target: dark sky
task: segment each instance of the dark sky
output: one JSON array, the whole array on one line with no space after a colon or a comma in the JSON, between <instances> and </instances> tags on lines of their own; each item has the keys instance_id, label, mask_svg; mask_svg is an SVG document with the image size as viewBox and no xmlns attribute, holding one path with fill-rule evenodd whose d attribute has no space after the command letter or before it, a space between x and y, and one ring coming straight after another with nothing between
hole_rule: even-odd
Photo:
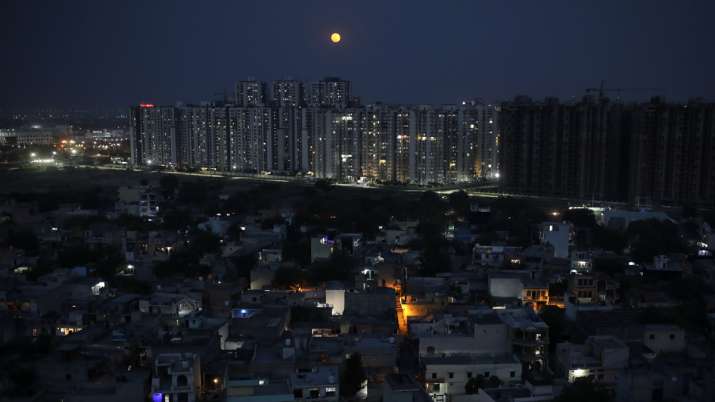
<instances>
[{"instance_id":1,"label":"dark sky","mask_svg":"<svg viewBox=\"0 0 715 402\"><path fill-rule=\"evenodd\" d=\"M658 87L670 99L715 95L715 0L677 0L461 0L365 0L353 1L269 0L193 1L171 0L0 0L0 108L54 107L118 108L142 101L162 103L211 100L216 92L230 89L235 81L250 76L267 81L288 77L310 81L330 74L352 79L355 93L367 101L418 103L453 103L465 97L480 97L487 100L508 98L518 94L567 98L582 95L585 87L597 86L603 78L612 87ZM330 45L329 33L339 30L345 38L340 46ZM649 92L632 92L631 96L648 97Z\"/></svg>"}]
</instances>

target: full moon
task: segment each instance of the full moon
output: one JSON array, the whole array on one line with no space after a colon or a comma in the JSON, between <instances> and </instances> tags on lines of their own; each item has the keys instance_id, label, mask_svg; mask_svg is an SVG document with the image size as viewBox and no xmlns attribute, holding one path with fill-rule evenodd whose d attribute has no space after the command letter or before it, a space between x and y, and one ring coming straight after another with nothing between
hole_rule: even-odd
<instances>
[{"instance_id":1,"label":"full moon","mask_svg":"<svg viewBox=\"0 0 715 402\"><path fill-rule=\"evenodd\" d=\"M336 32L337 33L332 33L330 37L331 42L338 44L341 40L341 36L340 34Z\"/></svg>"}]
</instances>

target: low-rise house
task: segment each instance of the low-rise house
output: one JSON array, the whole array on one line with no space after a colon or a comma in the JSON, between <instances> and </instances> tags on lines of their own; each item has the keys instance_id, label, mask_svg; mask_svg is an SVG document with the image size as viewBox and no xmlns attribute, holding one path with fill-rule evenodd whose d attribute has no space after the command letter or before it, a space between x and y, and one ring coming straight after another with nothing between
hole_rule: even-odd
<instances>
[{"instance_id":1,"label":"low-rise house","mask_svg":"<svg viewBox=\"0 0 715 402\"><path fill-rule=\"evenodd\" d=\"M84 232L84 241L89 247L112 246L119 246L123 243L124 237L124 230L118 226L110 223L100 222L91 224Z\"/></svg>"},{"instance_id":2,"label":"low-rise house","mask_svg":"<svg viewBox=\"0 0 715 402\"><path fill-rule=\"evenodd\" d=\"M196 292L188 293L156 292L148 298L143 299L139 301L139 311L145 314L165 316L170 319L177 319L185 317L192 313L202 310L202 302L201 293Z\"/></svg>"},{"instance_id":3,"label":"low-rise house","mask_svg":"<svg viewBox=\"0 0 715 402\"><path fill-rule=\"evenodd\" d=\"M421 357L475 354L515 354L528 369L539 371L546 368L548 361L548 326L529 308L473 311L466 315L459 316L445 315L428 320L410 322L410 333L419 339L419 353Z\"/></svg>"},{"instance_id":4,"label":"low-rise house","mask_svg":"<svg viewBox=\"0 0 715 402\"><path fill-rule=\"evenodd\" d=\"M149 186L123 186L118 189L118 200L115 206L115 210L119 213L148 218L154 218L158 215L160 198L157 192Z\"/></svg>"},{"instance_id":5,"label":"low-rise house","mask_svg":"<svg viewBox=\"0 0 715 402\"><path fill-rule=\"evenodd\" d=\"M520 383L522 376L522 364L516 356L510 354L494 355L479 355L471 354L467 355L433 356L421 358L425 368L425 388L434 401L448 399L456 395L466 394L466 385L469 380L481 376L486 379L495 377L502 383Z\"/></svg>"},{"instance_id":6,"label":"low-rise house","mask_svg":"<svg viewBox=\"0 0 715 402\"><path fill-rule=\"evenodd\" d=\"M542 244L548 244L552 246L554 251L554 257L565 259L570 257L571 249L573 245L574 234L573 225L566 222L555 222L551 221L541 223L539 231L539 238Z\"/></svg>"},{"instance_id":7,"label":"low-rise house","mask_svg":"<svg viewBox=\"0 0 715 402\"><path fill-rule=\"evenodd\" d=\"M659 255L655 256L652 265L648 264L644 265L644 274L652 278L653 277L666 280L681 278L682 276L691 272L690 264L687 260L687 256L684 254L669 254L667 255Z\"/></svg>"},{"instance_id":8,"label":"low-rise house","mask_svg":"<svg viewBox=\"0 0 715 402\"><path fill-rule=\"evenodd\" d=\"M320 366L305 370L299 370L290 377L290 385L296 402L302 402L309 401L322 402L337 401L340 399L339 390L339 375L337 367L325 366Z\"/></svg>"},{"instance_id":9,"label":"low-rise house","mask_svg":"<svg viewBox=\"0 0 715 402\"><path fill-rule=\"evenodd\" d=\"M295 399L288 378L269 378L261 377L248 373L244 369L228 366L223 380L225 389L225 402L293 402Z\"/></svg>"},{"instance_id":10,"label":"low-rise house","mask_svg":"<svg viewBox=\"0 0 715 402\"><path fill-rule=\"evenodd\" d=\"M432 398L430 396L424 389L422 385L412 376L405 374L389 374L383 383L382 396L382 401L401 402L432 402Z\"/></svg>"},{"instance_id":11,"label":"low-rise house","mask_svg":"<svg viewBox=\"0 0 715 402\"><path fill-rule=\"evenodd\" d=\"M588 377L597 382L610 387L614 387L622 375L628 364L629 358L629 348L625 343L613 336L592 336L587 338L584 344L558 343L556 353L557 369L570 383L580 378Z\"/></svg>"},{"instance_id":12,"label":"low-rise house","mask_svg":"<svg viewBox=\"0 0 715 402\"><path fill-rule=\"evenodd\" d=\"M522 249L521 247L498 245L481 245L477 243L473 248L472 253L472 258L473 264L485 267L501 267L508 263L512 263L512 259L516 263L520 262L519 254Z\"/></svg>"},{"instance_id":13,"label":"low-rise house","mask_svg":"<svg viewBox=\"0 0 715 402\"><path fill-rule=\"evenodd\" d=\"M687 346L686 337L686 333L684 329L674 325L645 325L643 333L643 344L649 349L656 353L674 353L683 352Z\"/></svg>"},{"instance_id":14,"label":"low-rise house","mask_svg":"<svg viewBox=\"0 0 715 402\"><path fill-rule=\"evenodd\" d=\"M151 381L151 398L152 402L196 402L200 398L202 390L202 380L200 359L197 354L189 353L165 353L159 355L155 358Z\"/></svg>"}]
</instances>

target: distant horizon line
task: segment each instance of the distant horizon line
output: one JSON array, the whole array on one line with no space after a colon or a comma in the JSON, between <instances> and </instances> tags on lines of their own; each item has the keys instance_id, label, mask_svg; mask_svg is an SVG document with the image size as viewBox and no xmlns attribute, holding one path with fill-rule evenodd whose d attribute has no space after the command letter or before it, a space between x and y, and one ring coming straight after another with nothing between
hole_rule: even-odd
<instances>
[{"instance_id":1,"label":"distant horizon line","mask_svg":"<svg viewBox=\"0 0 715 402\"><path fill-rule=\"evenodd\" d=\"M179 100L170 103L153 101L142 99L123 106L98 106L92 107L70 106L66 107L54 106L14 107L0 106L0 114L25 113L46 113L50 112L63 113L112 113L125 110L129 108L138 106L143 103L149 103L159 106L176 106L180 104L186 106L201 106L224 102L228 105L233 104L222 99L194 101L190 102ZM500 104L513 101L520 97L525 97L537 102L555 99L564 103L583 100L589 96L599 96L596 94L585 93L581 95L573 95L569 97L562 97L550 95L542 96L534 96L526 94L516 94L509 97L487 100L481 97L472 97L453 102L406 102L378 100L367 102L360 102L360 106L375 105L432 106L459 106L464 102L475 102L485 104ZM685 105L692 102L715 103L715 97L709 97L701 95L688 96L686 100L673 98L663 95L655 94L650 96L626 97L603 96L613 102L626 103L646 103L651 101L655 98L661 98L667 103ZM273 102L267 102L264 107L271 106ZM360 94L355 97L361 98Z\"/></svg>"}]
</instances>

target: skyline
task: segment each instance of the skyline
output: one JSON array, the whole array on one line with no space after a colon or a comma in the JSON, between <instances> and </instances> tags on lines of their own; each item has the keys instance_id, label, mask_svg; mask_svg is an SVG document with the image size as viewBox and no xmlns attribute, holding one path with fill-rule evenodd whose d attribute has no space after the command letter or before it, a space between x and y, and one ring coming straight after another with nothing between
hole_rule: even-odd
<instances>
[{"instance_id":1,"label":"skyline","mask_svg":"<svg viewBox=\"0 0 715 402\"><path fill-rule=\"evenodd\" d=\"M562 1L534 4L519 1L495 4L485 2L441 4L436 9L430 2L411 2L409 7L395 3L362 2L358 4L336 4L319 1L292 3L283 2L191 4L187 2L113 3L74 2L68 5L42 1L4 2L0 21L11 33L0 40L9 62L2 67L0 109L19 109L58 107L85 108L119 108L143 101L161 104L214 100L216 92L230 92L237 81L252 77L267 81L286 78L314 81L327 76L339 76L354 82L354 91L365 102L428 104L453 103L475 96L488 101L507 100L521 93L536 98L555 96L565 100L582 97L587 87L597 87L603 79L608 87L654 87L662 90L623 93L625 99L645 99L658 94L676 102L694 97L713 98L715 83L707 74L715 67L715 55L707 51L707 37L712 37L715 29L707 25L706 16L715 11L715 4L704 2L673 3L664 1L650 2L581 4L577 6ZM329 41L331 32L340 32L343 40L336 46ZM190 57L195 48L201 57Z\"/></svg>"}]
</instances>

